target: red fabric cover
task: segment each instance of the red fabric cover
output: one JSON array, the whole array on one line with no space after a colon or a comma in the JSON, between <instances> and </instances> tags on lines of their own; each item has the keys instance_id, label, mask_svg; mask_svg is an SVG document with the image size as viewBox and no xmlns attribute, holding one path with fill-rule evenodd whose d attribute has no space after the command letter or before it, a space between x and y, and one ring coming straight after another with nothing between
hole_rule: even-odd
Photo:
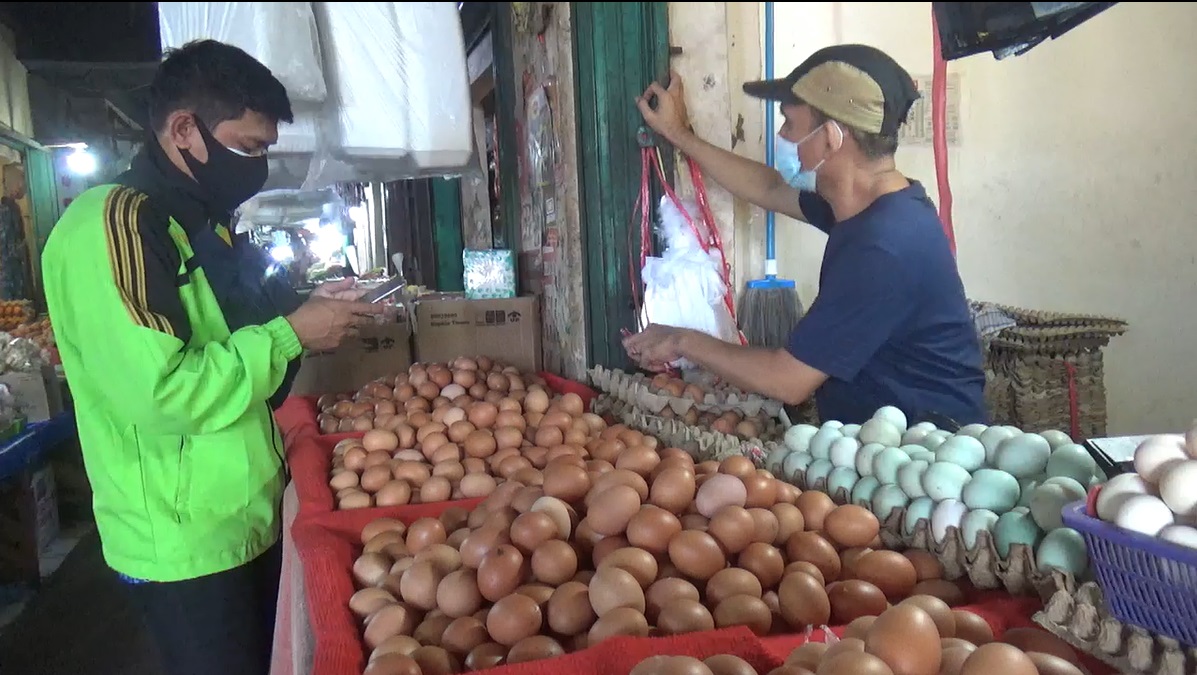
<instances>
[{"instance_id":1,"label":"red fabric cover","mask_svg":"<svg viewBox=\"0 0 1197 675\"><path fill-rule=\"evenodd\" d=\"M351 573L352 564L361 551L360 530L377 517L393 517L409 523L424 517L437 517L452 505L473 508L481 499L457 502L328 513L312 517L294 527L293 536L301 560L315 647L312 675L361 675L368 654L362 642L360 622L348 608L349 599L356 590ZM485 671L492 675L556 675L562 673L577 675L626 675L639 661L656 654L690 655L701 658L722 653L732 653L744 658L761 672L767 672L781 663L750 631L741 627L688 635L658 638L615 638L595 647L551 660L505 666Z\"/></svg>"},{"instance_id":2,"label":"red fabric cover","mask_svg":"<svg viewBox=\"0 0 1197 675\"><path fill-rule=\"evenodd\" d=\"M423 517L438 517L450 503L339 512L312 517L306 524L295 526L294 537L302 564L315 645L313 675L360 675L369 655L361 640L361 623L348 609L349 598L356 591L350 570L361 549L360 530L376 517L395 517L408 523ZM823 631L813 631L810 636L799 634L758 638L744 627L677 636L649 638L616 638L591 648L551 660L505 666L485 671L493 675L626 675L639 661L656 654L685 655L701 658L729 652L745 659L762 674L782 664L793 649L809 640L824 640ZM966 609L987 619L996 636L1013 627L1034 627L1029 617L1041 607L1037 598L1014 597L1001 592L978 592ZM1114 671L1083 655L1082 660L1092 675L1103 675ZM469 500L455 504L470 509L480 500ZM832 632L842 636L844 627L836 627Z\"/></svg>"},{"instance_id":3,"label":"red fabric cover","mask_svg":"<svg viewBox=\"0 0 1197 675\"><path fill-rule=\"evenodd\" d=\"M318 399L314 397L289 396L275 413L275 418L285 443L289 443L290 439L300 434L318 434L319 430L316 421L318 412L316 405Z\"/></svg>"}]
</instances>

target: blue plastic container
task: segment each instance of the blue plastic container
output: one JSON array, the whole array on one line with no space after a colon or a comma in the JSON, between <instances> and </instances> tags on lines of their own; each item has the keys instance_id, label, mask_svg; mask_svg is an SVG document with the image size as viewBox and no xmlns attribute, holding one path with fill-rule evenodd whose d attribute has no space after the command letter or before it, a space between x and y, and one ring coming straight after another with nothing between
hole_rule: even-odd
<instances>
[{"instance_id":1,"label":"blue plastic container","mask_svg":"<svg viewBox=\"0 0 1197 675\"><path fill-rule=\"evenodd\" d=\"M1191 646L1197 645L1197 550L1127 530L1090 516L1086 512L1086 503L1082 501L1067 505L1062 512L1064 525L1082 533L1086 543L1090 561L1110 612L1117 620L1140 627L1158 635L1170 637Z\"/></svg>"}]
</instances>

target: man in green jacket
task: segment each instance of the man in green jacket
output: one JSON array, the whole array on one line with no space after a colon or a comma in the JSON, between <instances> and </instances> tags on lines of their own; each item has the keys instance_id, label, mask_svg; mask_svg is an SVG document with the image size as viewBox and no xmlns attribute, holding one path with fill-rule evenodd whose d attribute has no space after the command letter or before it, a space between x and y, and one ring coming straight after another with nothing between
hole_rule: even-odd
<instances>
[{"instance_id":1,"label":"man in green jacket","mask_svg":"<svg viewBox=\"0 0 1197 675\"><path fill-rule=\"evenodd\" d=\"M289 365L306 349L333 349L381 311L342 285L318 290L310 300L253 326L232 318L228 301L214 290L230 268L206 263L196 242L226 236L229 213L260 190L267 177L266 150L277 141L279 122L292 122L292 109L283 85L264 66L239 48L204 40L171 53L159 67L150 89L153 138L146 141L145 163L114 183L90 189L73 201L48 238L42 264L46 298L65 372L73 394L79 436L94 495L94 511L107 563L120 575L158 643L166 672L179 675L264 675L268 673L278 586L281 497L286 479L283 447L268 400L278 390Z\"/></svg>"}]
</instances>

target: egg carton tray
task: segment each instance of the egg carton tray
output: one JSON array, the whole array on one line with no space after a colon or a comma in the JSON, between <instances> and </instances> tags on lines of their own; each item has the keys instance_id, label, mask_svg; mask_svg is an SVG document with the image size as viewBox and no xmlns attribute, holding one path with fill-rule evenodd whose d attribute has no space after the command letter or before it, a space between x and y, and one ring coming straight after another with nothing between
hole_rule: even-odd
<instances>
[{"instance_id":1,"label":"egg carton tray","mask_svg":"<svg viewBox=\"0 0 1197 675\"><path fill-rule=\"evenodd\" d=\"M656 414L668 407L677 415L683 415L691 409L719 414L734 411L749 417L755 417L763 412L767 417L778 418L784 413L783 404L778 401L736 391L707 391L703 402L699 403L687 398L672 397L652 392L651 379L641 374L630 374L623 371L597 366L588 371L592 385L603 392Z\"/></svg>"},{"instance_id":2,"label":"egg carton tray","mask_svg":"<svg viewBox=\"0 0 1197 675\"><path fill-rule=\"evenodd\" d=\"M1120 319L1103 315L1058 312L1028 309L997 303L991 305L1006 314L1020 325L1045 326L1069 326L1116 325L1127 326L1127 322Z\"/></svg>"},{"instance_id":3,"label":"egg carton tray","mask_svg":"<svg viewBox=\"0 0 1197 675\"><path fill-rule=\"evenodd\" d=\"M691 424L675 415L658 413L638 406L634 403L620 400L618 397L603 393L599 398L604 400L602 404L604 413L609 413L621 420L625 414L638 413L642 414L655 425L659 426L665 422L673 422L677 425L695 430L716 434L743 442L743 438L735 434L723 433L701 425ZM786 428L790 428L790 422L783 417L782 419L767 419L759 435L760 440L783 440ZM668 426L673 429L673 424Z\"/></svg>"},{"instance_id":4,"label":"egg carton tray","mask_svg":"<svg viewBox=\"0 0 1197 675\"><path fill-rule=\"evenodd\" d=\"M1188 647L1173 639L1153 634L1141 628L1125 624L1113 617L1106 608L1102 591L1096 582L1087 582L1074 589L1061 588L1047 598L1044 609L1032 616L1033 621L1078 649L1111 666L1121 673L1151 675L1188 675L1197 672L1197 649Z\"/></svg>"},{"instance_id":5,"label":"egg carton tray","mask_svg":"<svg viewBox=\"0 0 1197 675\"><path fill-rule=\"evenodd\" d=\"M942 541L935 541L928 519L919 519L912 533L904 531L905 509L896 509L886 518L881 520L880 538L884 547L893 550L912 548L928 551L939 559L944 569L944 578L953 581L965 578L977 588L984 590L1002 589L1011 594L1022 595L1036 595L1044 601L1060 589L1076 585L1073 576L1057 569L1040 570L1036 564L1034 550L1028 546L1016 544L1011 546L1010 554L1004 560L999 554L989 532L979 532L973 548L967 547L959 528L949 526ZM827 493L837 505L849 503L849 495L842 488L832 492L827 491L825 478L810 486L798 484L799 488Z\"/></svg>"},{"instance_id":6,"label":"egg carton tray","mask_svg":"<svg viewBox=\"0 0 1197 675\"><path fill-rule=\"evenodd\" d=\"M1106 348L1112 339L1125 333L1127 329L1121 328L1104 330L1087 327L1083 329L1067 328L1010 327L1004 330L991 338L989 344L991 349L995 347L1018 352L1047 353L1066 353Z\"/></svg>"},{"instance_id":7,"label":"egg carton tray","mask_svg":"<svg viewBox=\"0 0 1197 675\"><path fill-rule=\"evenodd\" d=\"M760 466L765 456L764 443L758 439L744 441L738 437L686 424L681 420L665 418L648 413L609 395L597 397L592 405L592 410L599 415L609 414L620 422L636 430L653 436L667 446L683 449L697 461L719 461L735 455L747 456Z\"/></svg>"},{"instance_id":8,"label":"egg carton tray","mask_svg":"<svg viewBox=\"0 0 1197 675\"><path fill-rule=\"evenodd\" d=\"M610 399L607 410L622 414L625 409L631 409L641 412L650 418L676 422L684 426L689 426L705 430L705 427L689 424L668 407L659 409L642 406L636 401L630 401L613 394L608 393L602 395ZM764 440L780 440L788 428L792 425L784 409L779 416L765 418L759 436ZM720 433L713 430L707 430L713 433ZM618 411L613 407L618 405ZM733 435L728 435L734 438L739 438Z\"/></svg>"}]
</instances>

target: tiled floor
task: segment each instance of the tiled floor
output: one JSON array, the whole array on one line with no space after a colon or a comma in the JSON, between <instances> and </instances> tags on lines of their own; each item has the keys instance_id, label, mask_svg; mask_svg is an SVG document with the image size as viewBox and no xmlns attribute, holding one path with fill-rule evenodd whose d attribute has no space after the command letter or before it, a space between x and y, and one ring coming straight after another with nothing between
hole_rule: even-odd
<instances>
[{"instance_id":1,"label":"tiled floor","mask_svg":"<svg viewBox=\"0 0 1197 675\"><path fill-rule=\"evenodd\" d=\"M40 556L40 571L43 581L55 573L70 552L84 536L95 530L94 523L76 524L62 531L59 535ZM23 611L34 591L22 587L0 585L0 631L14 621Z\"/></svg>"}]
</instances>

